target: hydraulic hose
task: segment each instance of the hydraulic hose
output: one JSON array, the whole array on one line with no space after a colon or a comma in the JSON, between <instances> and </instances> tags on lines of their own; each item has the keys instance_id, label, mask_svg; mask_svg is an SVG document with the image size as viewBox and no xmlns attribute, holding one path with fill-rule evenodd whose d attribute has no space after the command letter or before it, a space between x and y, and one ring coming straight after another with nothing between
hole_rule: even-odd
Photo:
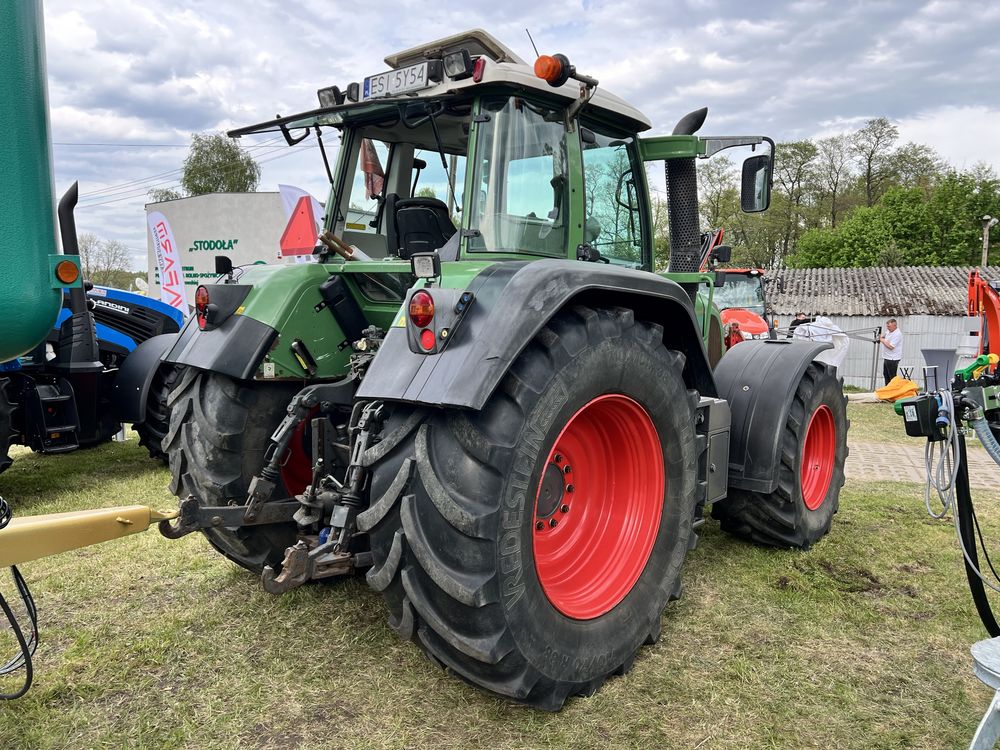
<instances>
[{"instance_id":1,"label":"hydraulic hose","mask_svg":"<svg viewBox=\"0 0 1000 750\"><path fill-rule=\"evenodd\" d=\"M965 568L971 594L977 611L984 626L992 638L1000 636L1000 628L993 613L987 597L984 580L980 572L974 524L975 517L969 484L966 449L964 437L959 436L959 456L956 483L956 522L963 550ZM996 441L990 435L993 445L998 448Z\"/></svg>"},{"instance_id":2,"label":"hydraulic hose","mask_svg":"<svg viewBox=\"0 0 1000 750\"><path fill-rule=\"evenodd\" d=\"M989 456L1000 466L1000 444L994 436L985 417L980 417L977 419L971 420L970 423L981 443L986 450Z\"/></svg>"}]
</instances>

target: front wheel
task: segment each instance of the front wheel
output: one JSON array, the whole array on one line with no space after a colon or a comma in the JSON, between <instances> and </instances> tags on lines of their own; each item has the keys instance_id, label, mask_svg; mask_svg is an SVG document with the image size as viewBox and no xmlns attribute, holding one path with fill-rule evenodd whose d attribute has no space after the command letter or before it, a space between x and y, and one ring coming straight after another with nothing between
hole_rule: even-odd
<instances>
[{"instance_id":1,"label":"front wheel","mask_svg":"<svg viewBox=\"0 0 1000 750\"><path fill-rule=\"evenodd\" d=\"M144 421L133 426L139 437L139 444L146 448L151 458L168 465L168 458L162 444L170 426L170 412L168 401L170 393L179 381L182 370L182 366L165 363L159 366L151 383L147 400Z\"/></svg>"},{"instance_id":2,"label":"front wheel","mask_svg":"<svg viewBox=\"0 0 1000 750\"><path fill-rule=\"evenodd\" d=\"M844 483L844 466L848 452L847 443L848 420L846 410L847 400L834 368L814 362L808 365L799 382L781 435L780 462L777 488L769 494L734 489L726 500L713 506L713 517L718 519L723 530L767 546L807 549L828 532L839 505L839 492Z\"/></svg>"},{"instance_id":3,"label":"front wheel","mask_svg":"<svg viewBox=\"0 0 1000 750\"><path fill-rule=\"evenodd\" d=\"M664 349L659 325L635 321L631 310L578 308L558 314L529 344L481 412L398 407L385 426L383 443L392 446L373 467L370 508L359 517L359 527L369 531L374 562L367 581L384 596L393 628L422 647L432 659L480 688L544 709L558 710L570 694L593 694L609 676L627 671L640 647L658 638L662 609L679 590L679 571L691 537L696 485L694 417L698 395L684 386L682 354Z\"/></svg>"},{"instance_id":4,"label":"front wheel","mask_svg":"<svg viewBox=\"0 0 1000 750\"><path fill-rule=\"evenodd\" d=\"M285 415L288 404L300 388L298 384L268 383L235 380L224 375L185 368L169 398L170 428L163 441L171 473L170 490L181 499L193 494L202 506L221 506L245 503L250 482L264 465L264 457L271 435ZM224 555L243 567L259 573L265 565L280 566L286 548L296 542L297 525L290 523L232 528L211 528L203 532L213 546ZM284 497L303 489L286 487L284 471L274 497Z\"/></svg>"}]
</instances>

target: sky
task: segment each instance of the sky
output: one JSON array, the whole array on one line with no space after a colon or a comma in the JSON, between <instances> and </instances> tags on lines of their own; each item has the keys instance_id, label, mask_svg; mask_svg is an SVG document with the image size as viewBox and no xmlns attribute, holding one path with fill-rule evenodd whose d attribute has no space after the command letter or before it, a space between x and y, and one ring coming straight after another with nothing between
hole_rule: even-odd
<instances>
[{"instance_id":1,"label":"sky","mask_svg":"<svg viewBox=\"0 0 1000 750\"><path fill-rule=\"evenodd\" d=\"M682 114L705 105L710 108L703 135L766 134L778 141L820 137L854 129L873 117L886 116L898 126L902 140L928 144L957 169L984 162L1000 172L1000 0L908 0L753 2L726 0L567 0L554 6L534 0L511 0L501 3L407 0L347 4L338 0L201 0L87 0L44 0L52 142L57 196L79 179L78 230L126 243L137 269L146 268L145 205L150 187L176 187L192 132L218 132L317 107L316 89L345 84L385 70L385 55L470 28L484 28L529 62L535 58L526 27L542 53L564 52L579 69L643 111L653 123L652 133L669 133ZM297 185L326 200L326 179L314 138L292 149L267 134L240 140L263 168L259 190L276 190L279 182Z\"/></svg>"}]
</instances>

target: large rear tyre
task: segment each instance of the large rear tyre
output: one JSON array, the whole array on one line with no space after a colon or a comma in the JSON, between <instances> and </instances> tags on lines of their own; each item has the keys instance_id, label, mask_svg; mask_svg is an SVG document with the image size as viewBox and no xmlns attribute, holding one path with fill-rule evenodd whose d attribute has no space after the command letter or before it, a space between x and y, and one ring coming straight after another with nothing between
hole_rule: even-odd
<instances>
[{"instance_id":1,"label":"large rear tyre","mask_svg":"<svg viewBox=\"0 0 1000 750\"><path fill-rule=\"evenodd\" d=\"M181 499L193 494L203 506L221 506L245 503L250 482L263 466L270 436L283 418L288 404L300 388L298 384L262 383L235 380L220 374L184 368L178 384L169 396L170 428L163 442L168 457L171 474L170 490ZM285 548L296 542L296 523L234 528L207 529L203 532L213 547L237 564L259 573L266 564L277 568L283 560ZM287 489L280 481L274 497L289 496Z\"/></svg>"},{"instance_id":2,"label":"large rear tyre","mask_svg":"<svg viewBox=\"0 0 1000 750\"><path fill-rule=\"evenodd\" d=\"M807 549L830 531L833 516L838 511L840 490L844 483L844 465L848 453L847 442L848 421L846 411L847 400L835 369L814 361L806 369L797 388L782 434L778 487L770 494L733 489L726 500L713 506L712 515L718 519L723 530L765 546Z\"/></svg>"},{"instance_id":3,"label":"large rear tyre","mask_svg":"<svg viewBox=\"0 0 1000 750\"><path fill-rule=\"evenodd\" d=\"M369 531L374 563L367 582L383 594L394 630L421 646L432 659L476 686L539 708L557 711L571 694L594 694L609 676L628 671L639 648L659 637L662 608L680 591L679 572L691 537L696 485L695 412L698 395L684 386L682 354L664 349L659 325L634 321L632 310L578 308L558 314L524 350L481 412L396 407L375 450L370 508L359 517L359 527Z\"/></svg>"},{"instance_id":4,"label":"large rear tyre","mask_svg":"<svg viewBox=\"0 0 1000 750\"><path fill-rule=\"evenodd\" d=\"M152 380L147 400L145 419L142 423L133 426L139 437L139 444L146 448L151 458L168 464L168 458L162 444L170 426L168 399L170 393L179 381L182 367L166 363L160 365Z\"/></svg>"},{"instance_id":5,"label":"large rear tyre","mask_svg":"<svg viewBox=\"0 0 1000 750\"><path fill-rule=\"evenodd\" d=\"M17 434L13 424L13 414L16 407L10 400L8 388L10 384L9 378L0 378L0 473L6 470L13 463L8 453L9 448Z\"/></svg>"}]
</instances>

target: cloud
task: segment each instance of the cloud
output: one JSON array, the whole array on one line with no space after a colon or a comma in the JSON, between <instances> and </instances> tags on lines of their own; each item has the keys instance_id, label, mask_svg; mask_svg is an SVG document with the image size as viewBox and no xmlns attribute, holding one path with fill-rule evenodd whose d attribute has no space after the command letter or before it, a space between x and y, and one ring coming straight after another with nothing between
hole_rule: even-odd
<instances>
[{"instance_id":1,"label":"cloud","mask_svg":"<svg viewBox=\"0 0 1000 750\"><path fill-rule=\"evenodd\" d=\"M900 134L900 140L932 145L946 160L959 169L970 169L978 162L985 162L1000 168L1000 142L997 138L997 124L1000 120L1000 108L981 105L948 106L925 110L896 121Z\"/></svg>"},{"instance_id":2,"label":"cloud","mask_svg":"<svg viewBox=\"0 0 1000 750\"><path fill-rule=\"evenodd\" d=\"M984 159L1000 167L992 135L1000 108L1000 88L994 83L1000 55L996 33L1000 3L991 1L975 8L957 0L848 2L825 0L762 0L751 5L735 0L574 0L554 7L527 0L480 4L442 0L430 6L423 0L373 0L360 7L335 0L258 0L210 4L193 0L46 0L45 7L53 141L60 143L187 144L191 133L253 123L314 107L317 88L348 83L384 69L385 55L467 28L484 27L529 62L535 55L524 29L529 28L541 52L564 52L581 69L646 113L656 133L666 133L684 113L704 105L711 109L705 132L765 133L782 141L848 130L872 117L886 116L899 123L904 139L927 143L959 167ZM145 248L144 185L176 180L185 149L55 147L56 179L61 189L77 178L85 192L129 184L105 197L116 202L99 205L99 193L81 205L80 226L138 249ZM315 146L296 153L270 150L265 137L252 137L242 145L260 149L264 190L286 181L324 195L327 180Z\"/></svg>"}]
</instances>

